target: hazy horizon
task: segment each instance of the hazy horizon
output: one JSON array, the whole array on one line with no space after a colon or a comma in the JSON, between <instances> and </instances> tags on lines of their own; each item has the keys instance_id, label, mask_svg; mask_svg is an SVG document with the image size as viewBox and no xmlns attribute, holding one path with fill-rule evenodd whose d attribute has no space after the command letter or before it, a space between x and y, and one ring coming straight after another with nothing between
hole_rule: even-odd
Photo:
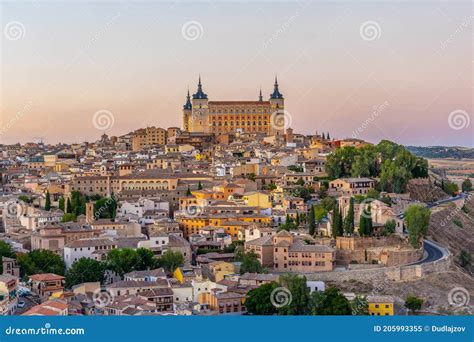
<instances>
[{"instance_id":1,"label":"hazy horizon","mask_svg":"<svg viewBox=\"0 0 474 342\"><path fill-rule=\"evenodd\" d=\"M0 4L2 33L0 63L0 143L32 142L43 136L45 143L95 141L104 132L118 136L146 126L181 127L182 108L188 88L195 93L198 76L202 76L203 88L210 100L257 100L260 87L266 100L272 89L276 73L295 132L306 134L329 131L334 138L356 137L375 143L383 139L414 146L451 146L474 147L472 33L474 23L471 1L436 2L432 1L406 2L329 1L323 2L174 2L35 1L31 2L4 2ZM104 110L112 116L104 129L94 121L94 114Z\"/></svg>"}]
</instances>

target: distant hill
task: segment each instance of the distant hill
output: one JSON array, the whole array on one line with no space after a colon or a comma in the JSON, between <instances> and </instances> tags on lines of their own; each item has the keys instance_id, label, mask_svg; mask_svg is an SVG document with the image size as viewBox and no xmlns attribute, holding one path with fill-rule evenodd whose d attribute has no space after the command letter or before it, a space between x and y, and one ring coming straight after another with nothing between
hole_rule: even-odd
<instances>
[{"instance_id":1,"label":"distant hill","mask_svg":"<svg viewBox=\"0 0 474 342\"><path fill-rule=\"evenodd\" d=\"M452 158L456 159L469 158L474 158L474 148L461 147L431 146L426 147L412 146L405 146L409 151L418 156L426 158Z\"/></svg>"}]
</instances>

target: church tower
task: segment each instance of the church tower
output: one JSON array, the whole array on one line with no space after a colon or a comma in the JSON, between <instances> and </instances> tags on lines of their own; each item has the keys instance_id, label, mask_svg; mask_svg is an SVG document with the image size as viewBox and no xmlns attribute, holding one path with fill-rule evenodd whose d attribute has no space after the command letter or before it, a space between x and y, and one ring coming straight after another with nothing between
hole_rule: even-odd
<instances>
[{"instance_id":1,"label":"church tower","mask_svg":"<svg viewBox=\"0 0 474 342\"><path fill-rule=\"evenodd\" d=\"M192 112L192 102L191 104L189 89L188 90L186 100L186 102L183 107L183 130L185 131L189 131L190 127L190 119Z\"/></svg>"},{"instance_id":2,"label":"church tower","mask_svg":"<svg viewBox=\"0 0 474 342\"><path fill-rule=\"evenodd\" d=\"M284 98L282 93L280 93L279 88L277 77L275 77L274 90L269 99L271 111L270 123L271 121L270 135L276 135L280 136L284 134L286 123L286 117L284 109Z\"/></svg>"},{"instance_id":3,"label":"church tower","mask_svg":"<svg viewBox=\"0 0 474 342\"><path fill-rule=\"evenodd\" d=\"M189 121L189 132L201 132L208 133L210 132L209 113L208 99L207 94L204 93L202 87L201 78L199 75L198 87L196 93L192 95L192 106L191 115Z\"/></svg>"}]
</instances>

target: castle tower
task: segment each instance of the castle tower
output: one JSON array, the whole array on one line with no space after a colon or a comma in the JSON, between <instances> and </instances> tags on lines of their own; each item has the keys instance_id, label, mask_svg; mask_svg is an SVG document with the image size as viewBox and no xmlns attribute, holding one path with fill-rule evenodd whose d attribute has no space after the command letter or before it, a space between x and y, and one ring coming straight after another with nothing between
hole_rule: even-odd
<instances>
[{"instance_id":1,"label":"castle tower","mask_svg":"<svg viewBox=\"0 0 474 342\"><path fill-rule=\"evenodd\" d=\"M190 127L189 129L190 120L192 112L192 102L191 104L189 89L188 90L186 100L186 102L183 107L183 130L185 131L189 131Z\"/></svg>"},{"instance_id":2,"label":"castle tower","mask_svg":"<svg viewBox=\"0 0 474 342\"><path fill-rule=\"evenodd\" d=\"M94 222L95 221L94 212L94 203L92 202L87 202L86 205L86 223L90 224Z\"/></svg>"},{"instance_id":3,"label":"castle tower","mask_svg":"<svg viewBox=\"0 0 474 342\"><path fill-rule=\"evenodd\" d=\"M272 122L272 126L270 130L270 135L274 135L283 136L286 124L285 120L287 119L284 113L284 98L282 93L280 93L279 88L277 77L275 76L274 90L270 97L269 101L271 106L271 116L270 121Z\"/></svg>"},{"instance_id":4,"label":"castle tower","mask_svg":"<svg viewBox=\"0 0 474 342\"><path fill-rule=\"evenodd\" d=\"M208 99L207 95L203 92L201 80L200 75L199 78L197 91L192 97L192 105L191 116L189 122L189 132L201 132L208 133L210 132L209 113Z\"/></svg>"}]
</instances>

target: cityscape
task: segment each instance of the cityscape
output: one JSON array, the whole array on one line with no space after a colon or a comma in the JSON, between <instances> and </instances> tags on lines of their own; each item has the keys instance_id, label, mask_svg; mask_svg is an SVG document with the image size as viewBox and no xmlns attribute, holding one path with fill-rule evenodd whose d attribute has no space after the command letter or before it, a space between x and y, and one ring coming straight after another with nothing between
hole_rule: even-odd
<instances>
[{"instance_id":1,"label":"cityscape","mask_svg":"<svg viewBox=\"0 0 474 342\"><path fill-rule=\"evenodd\" d=\"M466 79L462 70L472 69L472 61L456 63L457 75L443 93L432 91L431 68L423 69L425 89L412 93L412 80L399 89L391 86L397 72L384 65L376 74L371 68L374 61L364 59L357 53L397 31L381 19L357 21L354 40L366 45L356 47L348 40L344 58L368 73L358 88L345 89L345 82L322 74L307 83L311 73L327 62L328 73L337 72L340 55L333 64L306 51L290 64L279 67L289 52L273 53L278 45L292 44L284 35L296 34L316 5L318 19L333 7L303 3L274 5L277 21L253 60L265 60L247 70L238 63L243 57L232 50L225 65L213 60L201 62L206 37L220 37L218 30L207 29L230 19L227 12L207 23L205 15L177 21L175 52L164 39L159 44L167 60L154 69L147 64L153 53L130 66L109 57L118 35L126 41L122 48L139 51L147 30L140 27L141 35L122 27L124 21L148 20L141 6L149 9L170 4L114 4L96 3L79 5L86 18L107 9L107 17L84 46L74 15L67 44L77 44L78 58L69 63L47 58L49 49L36 42L35 24L18 15L31 11L14 4L1 4L12 13L2 25L5 43L0 132L0 316L473 316L474 271L474 152L472 136L472 78ZM438 58L454 59L450 53L468 55L448 46L466 41L473 24L470 16L443 43L436 42ZM245 27L248 19L235 3L209 5L210 16L232 8ZM180 4L163 11L167 29L174 25ZM37 3L31 14L45 10L66 11L62 4ZM267 24L268 3L253 11ZM352 20L361 13L347 5L342 13ZM97 71L97 86L85 81L92 69ZM187 54L180 56L179 44L194 44ZM234 48L231 38L213 52ZM436 19L443 6L427 6ZM184 72L165 70L168 62ZM350 94L341 96L335 89L338 85ZM394 42L389 57L399 56ZM65 54L64 46L56 48L57 57ZM29 47L19 46L27 39L35 40ZM20 64L31 63L31 70L21 69ZM129 40L122 32L129 32L135 41ZM99 64L107 64L107 77ZM34 58L23 54L31 48ZM46 82L34 89L39 78ZM37 70L50 70L47 77ZM136 68L136 77L126 74Z\"/></svg>"}]
</instances>

